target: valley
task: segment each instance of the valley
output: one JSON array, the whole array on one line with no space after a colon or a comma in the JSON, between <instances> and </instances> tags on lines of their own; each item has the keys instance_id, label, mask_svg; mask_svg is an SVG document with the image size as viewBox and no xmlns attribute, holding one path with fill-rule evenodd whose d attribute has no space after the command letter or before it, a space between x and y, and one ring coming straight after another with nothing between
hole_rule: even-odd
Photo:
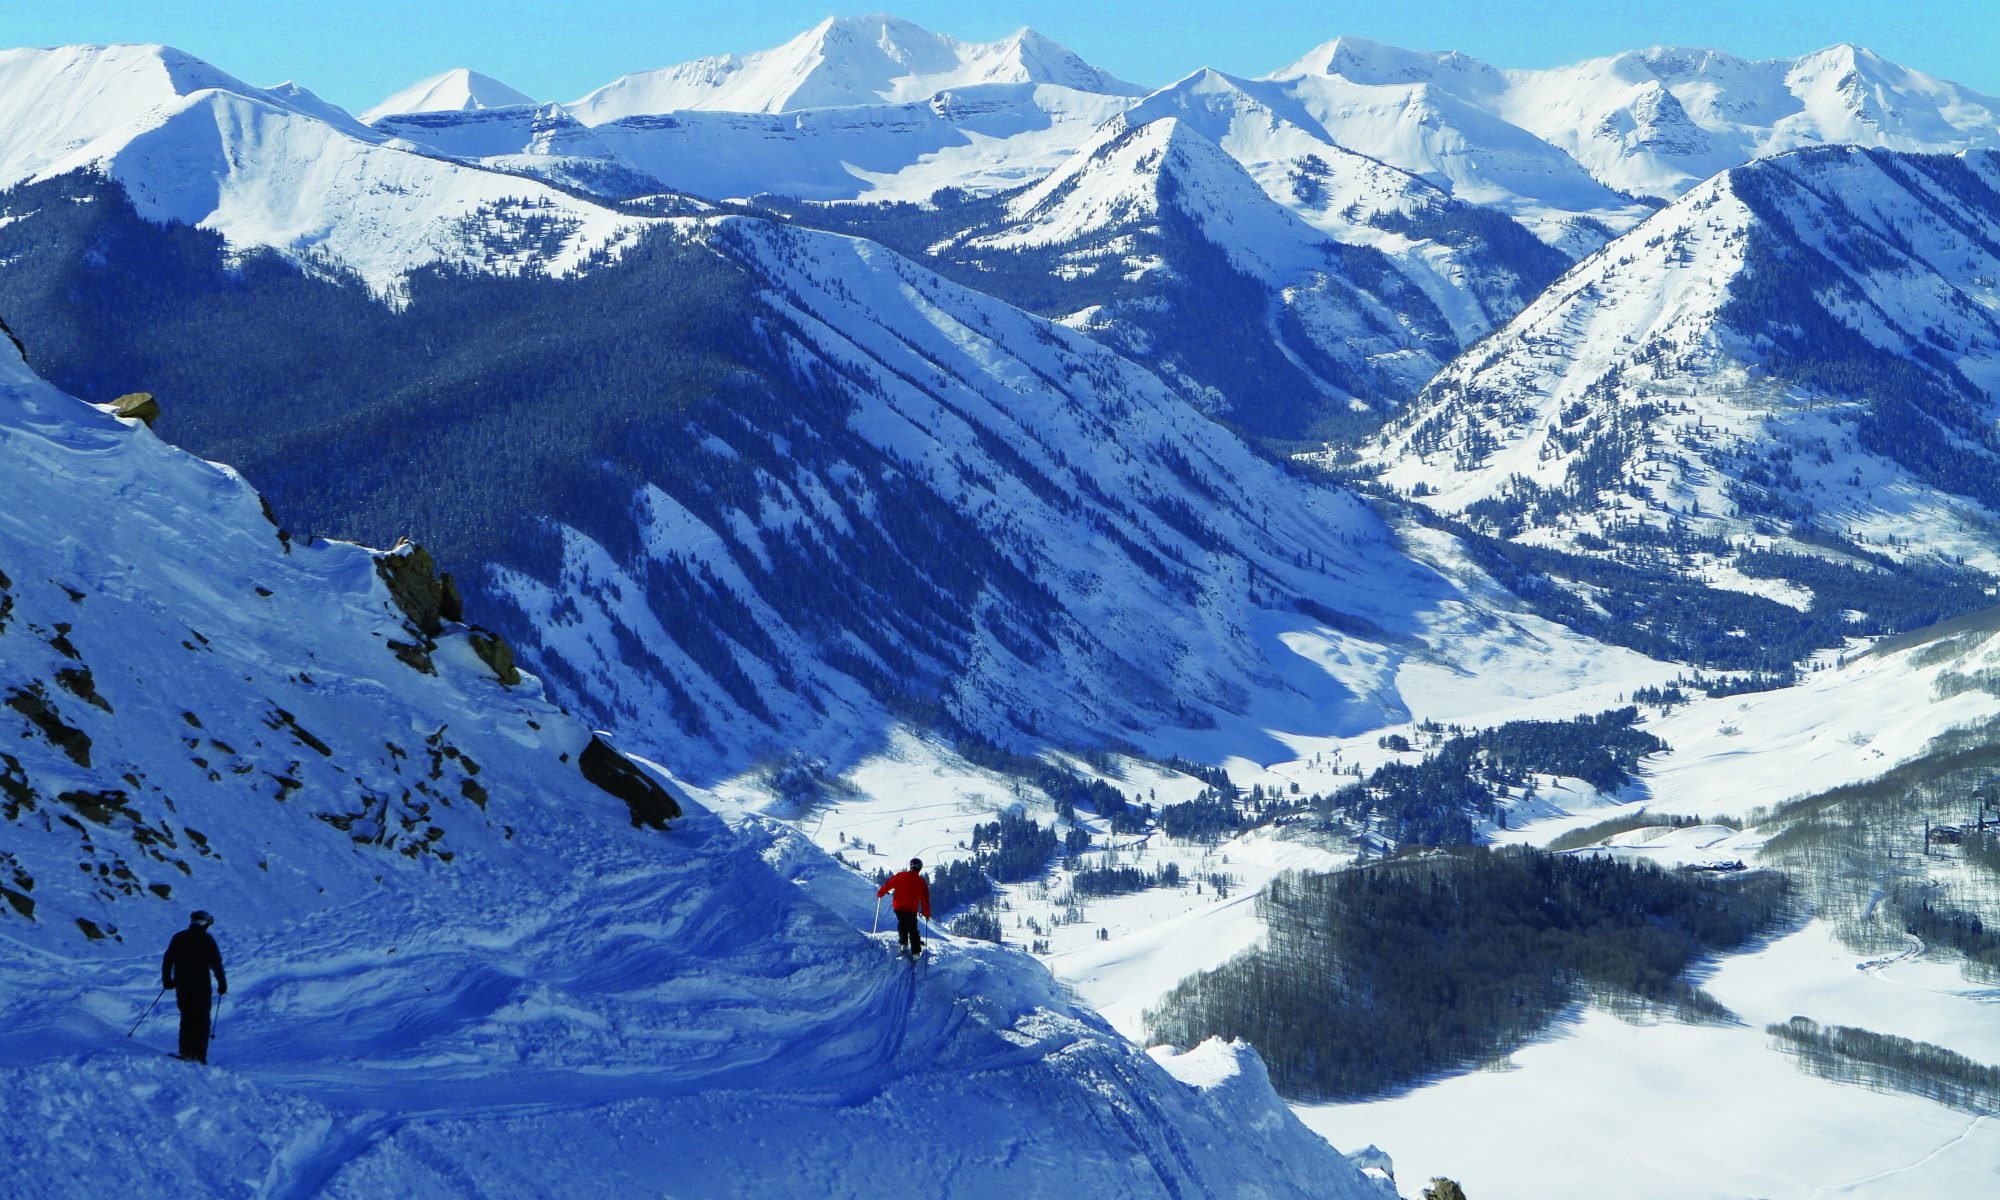
<instances>
[{"instance_id":1,"label":"valley","mask_svg":"<svg viewBox=\"0 0 2000 1200\"><path fill-rule=\"evenodd\" d=\"M1257 78L1212 66L1158 86L1129 83L1032 30L974 43L879 15L830 18L777 47L630 73L564 103L455 67L353 115L295 83L261 88L168 45L0 51L0 60L0 915L0 1073L27 1116L0 1133L9 1193L175 1195L126 1145L162 1145L167 1173L214 1195L874 1195L890 1170L920 1194L1414 1197L1441 1176L1478 1198L1976 1195L2000 1179L2000 497L2000 102L1847 44L1784 60L1664 46L1533 71L1340 36ZM153 955L193 906L219 912L234 985L207 1073L147 1050ZM917 856L930 877L929 955L899 960L875 888Z\"/></svg>"}]
</instances>

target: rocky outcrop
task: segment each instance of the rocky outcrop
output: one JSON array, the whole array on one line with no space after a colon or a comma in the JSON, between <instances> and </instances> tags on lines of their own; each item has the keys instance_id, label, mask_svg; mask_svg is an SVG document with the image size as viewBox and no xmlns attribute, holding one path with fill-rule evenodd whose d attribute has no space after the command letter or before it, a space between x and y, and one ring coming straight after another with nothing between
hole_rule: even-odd
<instances>
[{"instance_id":1,"label":"rocky outcrop","mask_svg":"<svg viewBox=\"0 0 2000 1200\"><path fill-rule=\"evenodd\" d=\"M140 420L150 428L161 413L161 408L153 394L146 392L133 392L122 395L111 402L110 406L114 414L120 418Z\"/></svg>"},{"instance_id":2,"label":"rocky outcrop","mask_svg":"<svg viewBox=\"0 0 2000 1200\"><path fill-rule=\"evenodd\" d=\"M448 593L451 608L460 608L456 589L438 577L434 560L423 547L406 539L399 540L394 549L375 558L375 567L395 601L416 631L432 639L442 631Z\"/></svg>"},{"instance_id":3,"label":"rocky outcrop","mask_svg":"<svg viewBox=\"0 0 2000 1200\"><path fill-rule=\"evenodd\" d=\"M469 642L476 655L492 669L502 685L511 687L520 683L523 676L516 666L512 650L508 643L498 635L487 631L475 629L470 635Z\"/></svg>"},{"instance_id":4,"label":"rocky outcrop","mask_svg":"<svg viewBox=\"0 0 2000 1200\"><path fill-rule=\"evenodd\" d=\"M374 558L376 570L403 614L414 642L389 641L390 648L402 661L423 674L437 673L431 655L447 623L462 624L465 618L462 598L451 573L439 573L431 555L420 545L404 538L390 551ZM522 678L510 646L498 635L475 626L469 634L471 648L505 686L518 685Z\"/></svg>"},{"instance_id":5,"label":"rocky outcrop","mask_svg":"<svg viewBox=\"0 0 2000 1200\"><path fill-rule=\"evenodd\" d=\"M625 802L630 810L633 826L666 830L668 821L682 815L682 806L662 783L609 745L601 736L594 735L578 759L579 770L588 781Z\"/></svg>"},{"instance_id":6,"label":"rocky outcrop","mask_svg":"<svg viewBox=\"0 0 2000 1200\"><path fill-rule=\"evenodd\" d=\"M80 729L67 723L49 701L42 684L36 683L27 688L10 688L4 703L27 719L53 745L78 765L87 768L91 765L91 738Z\"/></svg>"}]
</instances>

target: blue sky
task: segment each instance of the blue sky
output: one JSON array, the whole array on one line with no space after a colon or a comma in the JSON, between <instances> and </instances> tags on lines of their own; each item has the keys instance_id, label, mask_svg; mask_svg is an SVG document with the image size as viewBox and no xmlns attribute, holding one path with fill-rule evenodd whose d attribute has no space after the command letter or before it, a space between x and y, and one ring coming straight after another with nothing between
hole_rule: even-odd
<instances>
[{"instance_id":1,"label":"blue sky","mask_svg":"<svg viewBox=\"0 0 2000 1200\"><path fill-rule=\"evenodd\" d=\"M1342 4L1291 0L905 0L886 9L934 30L970 40L989 40L1028 24L1111 72L1139 84L1163 85L1202 65L1251 76L1273 70L1334 35L1353 34L1416 49L1458 49L1501 66L1548 66L1623 49L1665 43L1707 45L1752 57L1790 56L1842 41L1863 44L1898 62L2000 95L2000 0L1671 0L1542 0L1409 0ZM255 84L295 80L356 111L418 78L455 66L472 66L543 99L569 100L621 74L715 53L752 51L778 44L830 14L866 12L878 6L814 0L350 0L260 4L227 0L0 0L0 45L48 45L72 42L163 41L200 56Z\"/></svg>"}]
</instances>

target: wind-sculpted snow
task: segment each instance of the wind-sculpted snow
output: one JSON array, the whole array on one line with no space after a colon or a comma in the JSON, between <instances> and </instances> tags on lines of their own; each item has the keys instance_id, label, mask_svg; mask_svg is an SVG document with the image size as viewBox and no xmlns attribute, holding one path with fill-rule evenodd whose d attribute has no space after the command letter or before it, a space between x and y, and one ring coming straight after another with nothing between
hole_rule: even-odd
<instances>
[{"instance_id":1,"label":"wind-sculpted snow","mask_svg":"<svg viewBox=\"0 0 2000 1200\"><path fill-rule=\"evenodd\" d=\"M920 1194L1037 1194L1071 1187L1100 1196L1385 1196L1287 1114L1254 1066L1188 1086L1063 997L1043 969L1016 953L936 938L933 963L914 971L862 931L870 889L782 828L729 826L694 805L670 830L640 829L575 764L590 732L545 701L533 677L505 686L473 651L469 630L448 620L427 642L389 595L374 552L345 543L286 541L234 473L171 449L140 426L60 395L9 356L0 365L0 453L11 487L0 521L0 901L0 1082L10 1100L0 1139L0 1188L17 1195L597 1195L619 1191L739 1196L876 1194L886 1173ZM171 1005L125 1036L153 996L163 941L193 907L212 910L231 975L208 1067L170 1060Z\"/></svg>"}]
</instances>

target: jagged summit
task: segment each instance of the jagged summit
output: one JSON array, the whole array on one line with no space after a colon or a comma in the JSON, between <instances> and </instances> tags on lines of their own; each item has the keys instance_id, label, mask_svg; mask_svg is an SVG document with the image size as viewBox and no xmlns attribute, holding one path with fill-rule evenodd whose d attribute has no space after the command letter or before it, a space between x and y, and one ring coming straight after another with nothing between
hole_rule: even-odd
<instances>
[{"instance_id":1,"label":"jagged summit","mask_svg":"<svg viewBox=\"0 0 2000 1200\"><path fill-rule=\"evenodd\" d=\"M372 124L384 117L430 112L469 112L537 103L534 98L484 74L460 67L419 81L387 98L361 115L363 123Z\"/></svg>"},{"instance_id":2,"label":"jagged summit","mask_svg":"<svg viewBox=\"0 0 2000 1200\"><path fill-rule=\"evenodd\" d=\"M777 48L743 55L722 55L622 77L569 106L589 125L629 116L689 109L767 113L920 101L949 89L989 84L1049 85L1104 95L1137 96L1144 90L1111 77L1053 41L1025 28L1005 39L988 43L964 43L890 15L830 18Z\"/></svg>"}]
</instances>

